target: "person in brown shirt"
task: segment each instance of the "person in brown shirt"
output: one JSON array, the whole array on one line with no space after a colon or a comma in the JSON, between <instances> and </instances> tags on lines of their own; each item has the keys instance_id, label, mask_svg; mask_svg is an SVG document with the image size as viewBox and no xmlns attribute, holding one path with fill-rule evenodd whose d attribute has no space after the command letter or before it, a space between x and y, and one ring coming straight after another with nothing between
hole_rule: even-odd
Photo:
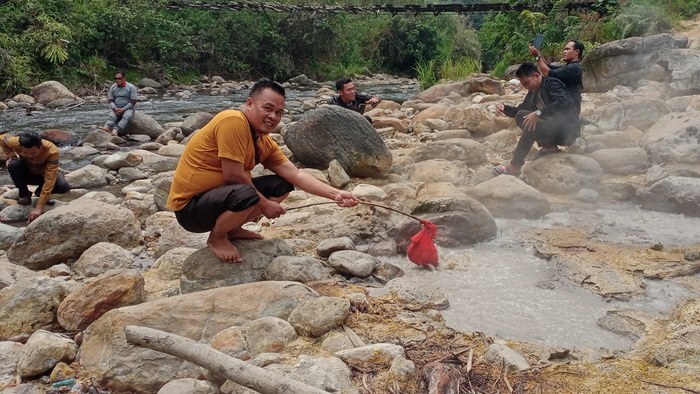
<instances>
[{"instance_id":1,"label":"person in brown shirt","mask_svg":"<svg viewBox=\"0 0 700 394\"><path fill-rule=\"evenodd\" d=\"M31 222L42 214L45 205L53 205L53 200L50 199L52 193L62 194L70 190L70 186L63 175L59 171L59 160L60 154L58 148L51 142L43 139L36 132L24 132L17 136L12 136L8 134L0 135L0 147L9 158L6 162L7 167L14 184L19 190L18 205L31 205L31 194L27 185L38 185L34 193L38 198L35 208L30 212L27 223Z\"/></svg>"}]
</instances>

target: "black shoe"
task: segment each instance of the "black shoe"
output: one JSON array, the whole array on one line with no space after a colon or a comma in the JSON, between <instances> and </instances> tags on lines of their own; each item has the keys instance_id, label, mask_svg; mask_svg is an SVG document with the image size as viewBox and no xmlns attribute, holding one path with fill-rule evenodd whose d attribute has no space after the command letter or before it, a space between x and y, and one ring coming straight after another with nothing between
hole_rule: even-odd
<instances>
[{"instance_id":1,"label":"black shoe","mask_svg":"<svg viewBox=\"0 0 700 394\"><path fill-rule=\"evenodd\" d=\"M22 196L24 197L19 197L17 201L17 204L25 206L31 204L31 196Z\"/></svg>"},{"instance_id":2,"label":"black shoe","mask_svg":"<svg viewBox=\"0 0 700 394\"><path fill-rule=\"evenodd\" d=\"M46 203L46 205L52 206L56 204L56 201L53 199L48 199Z\"/></svg>"}]
</instances>

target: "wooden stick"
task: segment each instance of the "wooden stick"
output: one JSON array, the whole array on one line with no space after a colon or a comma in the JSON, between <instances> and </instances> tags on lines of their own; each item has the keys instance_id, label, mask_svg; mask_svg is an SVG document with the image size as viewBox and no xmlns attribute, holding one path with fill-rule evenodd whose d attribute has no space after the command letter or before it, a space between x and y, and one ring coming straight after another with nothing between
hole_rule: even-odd
<instances>
[{"instance_id":1,"label":"wooden stick","mask_svg":"<svg viewBox=\"0 0 700 394\"><path fill-rule=\"evenodd\" d=\"M206 344L198 342L173 334L151 328L136 326L125 326L126 339L128 343L158 351L181 358L205 368L236 383L264 394L326 394L328 392L253 365L227 355L214 349Z\"/></svg>"},{"instance_id":2,"label":"wooden stick","mask_svg":"<svg viewBox=\"0 0 700 394\"><path fill-rule=\"evenodd\" d=\"M383 208L409 217L423 223L424 220L417 217L401 211L388 206L383 205L379 204L362 201L359 201L360 204L368 205ZM305 205L287 208L285 209L288 211L308 207L319 205L328 204L338 204L338 201L327 201L323 202L313 203Z\"/></svg>"}]
</instances>

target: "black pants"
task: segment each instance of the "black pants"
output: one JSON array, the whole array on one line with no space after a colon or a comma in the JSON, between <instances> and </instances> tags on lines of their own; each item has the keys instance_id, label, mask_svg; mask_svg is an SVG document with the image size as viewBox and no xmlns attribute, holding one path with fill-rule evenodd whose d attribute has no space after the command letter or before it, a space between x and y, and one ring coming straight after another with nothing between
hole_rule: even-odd
<instances>
[{"instance_id":1,"label":"black pants","mask_svg":"<svg viewBox=\"0 0 700 394\"><path fill-rule=\"evenodd\" d=\"M566 146L573 144L580 133L580 124L578 120L571 120L559 118L542 118L538 121L534 130L525 131L523 125L524 117L533 111L518 111L515 118L516 123L523 131L523 132L513 154L513 158L510 163L516 167L522 167L529 152L535 141L543 148L551 148L559 145Z\"/></svg>"},{"instance_id":2,"label":"black pants","mask_svg":"<svg viewBox=\"0 0 700 394\"><path fill-rule=\"evenodd\" d=\"M295 186L276 174L252 178L255 189L247 184L240 184L224 185L203 193L197 194L191 199L183 209L174 212L179 224L189 232L199 233L211 231L220 215L227 211L239 212L256 205L260 200L256 190L267 198L272 197L279 198L294 190Z\"/></svg>"},{"instance_id":3,"label":"black pants","mask_svg":"<svg viewBox=\"0 0 700 394\"><path fill-rule=\"evenodd\" d=\"M22 159L12 159L8 166L8 171L14 184L18 188L20 197L31 196L31 193L28 188L28 185L38 185L34 193L36 196L40 196L44 181L44 176L31 173L27 164ZM68 192L70 190L70 186L64 176L59 172L53 188L52 193L60 194Z\"/></svg>"}]
</instances>

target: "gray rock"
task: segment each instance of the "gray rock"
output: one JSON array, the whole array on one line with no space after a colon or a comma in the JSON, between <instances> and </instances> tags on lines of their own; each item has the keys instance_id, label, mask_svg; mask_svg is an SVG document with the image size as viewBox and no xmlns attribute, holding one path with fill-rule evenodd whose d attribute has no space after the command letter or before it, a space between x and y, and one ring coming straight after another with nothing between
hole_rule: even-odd
<instances>
[{"instance_id":1,"label":"gray rock","mask_svg":"<svg viewBox=\"0 0 700 394\"><path fill-rule=\"evenodd\" d=\"M622 102L624 110L624 115L621 121L620 125L622 129L632 126L644 131L656 123L660 118L669 113L669 110L665 103L662 99L655 99L635 94Z\"/></svg>"},{"instance_id":2,"label":"gray rock","mask_svg":"<svg viewBox=\"0 0 700 394\"><path fill-rule=\"evenodd\" d=\"M151 270L159 279L166 280L179 280L182 275L182 267L186 258L197 250L193 248L180 247L169 250L155 261Z\"/></svg>"},{"instance_id":3,"label":"gray rock","mask_svg":"<svg viewBox=\"0 0 700 394\"><path fill-rule=\"evenodd\" d=\"M695 111L681 114L668 114L657 121L648 131L641 141L640 146L646 150L651 157L653 164L663 164L667 169L675 166L682 168L688 167L698 169L700 161L700 121Z\"/></svg>"},{"instance_id":4,"label":"gray rock","mask_svg":"<svg viewBox=\"0 0 700 394\"><path fill-rule=\"evenodd\" d=\"M600 149L590 154L590 157L596 160L606 174L611 174L621 175L632 174L639 174L645 172L649 166L649 160L644 149L636 147L637 148L605 149Z\"/></svg>"},{"instance_id":5,"label":"gray rock","mask_svg":"<svg viewBox=\"0 0 700 394\"><path fill-rule=\"evenodd\" d=\"M321 344L321 348L325 351L332 353L337 352L341 350L350 349L354 347L353 343L349 337L345 332L337 332L329 332L324 338Z\"/></svg>"},{"instance_id":6,"label":"gray rock","mask_svg":"<svg viewBox=\"0 0 700 394\"><path fill-rule=\"evenodd\" d=\"M165 384L158 392L158 394L219 394L219 387L214 382L190 378L184 378L182 379L175 379Z\"/></svg>"},{"instance_id":7,"label":"gray rock","mask_svg":"<svg viewBox=\"0 0 700 394\"><path fill-rule=\"evenodd\" d=\"M178 247L184 247L198 249L207 248L207 240L209 233L191 233L182 228L176 220L172 212L164 212L158 216L150 226L147 218L147 234L155 232L161 235L156 246L155 255L158 258L168 251ZM153 215L160 214L159 212Z\"/></svg>"},{"instance_id":8,"label":"gray rock","mask_svg":"<svg viewBox=\"0 0 700 394\"><path fill-rule=\"evenodd\" d=\"M489 346L486 355L486 359L492 363L497 363L504 362L506 369L515 372L521 371L529 368L530 366L526 359L511 348L501 343L494 343Z\"/></svg>"},{"instance_id":9,"label":"gray rock","mask_svg":"<svg viewBox=\"0 0 700 394\"><path fill-rule=\"evenodd\" d=\"M143 157L139 155L132 152L116 152L106 158L102 164L106 168L114 170L118 170L123 167L135 167L139 165L143 161Z\"/></svg>"},{"instance_id":10,"label":"gray rock","mask_svg":"<svg viewBox=\"0 0 700 394\"><path fill-rule=\"evenodd\" d=\"M19 361L17 370L21 377L31 377L49 371L59 362L71 363L75 359L78 349L78 345L72 340L62 335L40 330L33 333L30 337L25 346L25 351Z\"/></svg>"},{"instance_id":11,"label":"gray rock","mask_svg":"<svg viewBox=\"0 0 700 394\"><path fill-rule=\"evenodd\" d=\"M122 188L121 192L125 195L132 193L139 193L144 194L155 188L150 179L146 179L140 180L135 181L128 185Z\"/></svg>"},{"instance_id":12,"label":"gray rock","mask_svg":"<svg viewBox=\"0 0 700 394\"><path fill-rule=\"evenodd\" d=\"M388 194L382 189L376 186L367 184L358 184L352 191L353 195L354 195L359 199L364 201L377 202L381 202Z\"/></svg>"},{"instance_id":13,"label":"gray rock","mask_svg":"<svg viewBox=\"0 0 700 394\"><path fill-rule=\"evenodd\" d=\"M294 282L259 282L160 299L137 305L111 310L96 321L85 331L80 354L81 366L92 372L97 380L109 379L113 391L157 392L162 385L175 378L199 377L201 373L200 367L179 358L155 351L127 344L124 335L124 327L128 325L145 326L165 331L201 342L207 343L216 334L227 328L243 324L261 317L269 316L286 319L294 308L306 300L318 296L310 288Z\"/></svg>"},{"instance_id":14,"label":"gray rock","mask_svg":"<svg viewBox=\"0 0 700 394\"><path fill-rule=\"evenodd\" d=\"M316 248L316 251L319 256L325 258L329 257L333 252L341 250L354 250L355 246L351 238L347 237L341 237L337 238L332 238L321 240Z\"/></svg>"},{"instance_id":15,"label":"gray rock","mask_svg":"<svg viewBox=\"0 0 700 394\"><path fill-rule=\"evenodd\" d=\"M88 165L64 175L70 186L76 188L98 188L107 185L107 174L106 170L94 165Z\"/></svg>"},{"instance_id":16,"label":"gray rock","mask_svg":"<svg viewBox=\"0 0 700 394\"><path fill-rule=\"evenodd\" d=\"M22 279L41 276L40 274L25 267L19 265L13 264L8 261L5 256L0 259L0 290L9 286L18 281Z\"/></svg>"},{"instance_id":17,"label":"gray rock","mask_svg":"<svg viewBox=\"0 0 700 394\"><path fill-rule=\"evenodd\" d=\"M197 112L188 116L183 122L181 126L181 130L184 135L188 136L194 132L195 130L200 129L210 122L214 117L211 113L205 112Z\"/></svg>"},{"instance_id":18,"label":"gray rock","mask_svg":"<svg viewBox=\"0 0 700 394\"><path fill-rule=\"evenodd\" d=\"M368 254L353 250L341 250L332 253L328 259L329 264L335 269L340 272L363 278L369 277L377 264L377 259Z\"/></svg>"},{"instance_id":19,"label":"gray rock","mask_svg":"<svg viewBox=\"0 0 700 394\"><path fill-rule=\"evenodd\" d=\"M416 368L414 361L407 360L404 356L397 356L392 362L390 367L389 372L395 376L400 377L405 377L415 372Z\"/></svg>"},{"instance_id":20,"label":"gray rock","mask_svg":"<svg viewBox=\"0 0 700 394\"><path fill-rule=\"evenodd\" d=\"M17 204L13 204L3 208L0 212L0 220L7 222L26 222L29 214L33 208L31 205L24 206Z\"/></svg>"},{"instance_id":21,"label":"gray rock","mask_svg":"<svg viewBox=\"0 0 700 394\"><path fill-rule=\"evenodd\" d=\"M248 346L246 340L243 326L232 326L221 331L212 337L210 344L213 348L232 357L238 358L242 360L247 360L251 358L251 354L248 350Z\"/></svg>"},{"instance_id":22,"label":"gray rock","mask_svg":"<svg viewBox=\"0 0 700 394\"><path fill-rule=\"evenodd\" d=\"M35 86L31 89L30 94L35 99L37 103L43 104L47 104L53 101L61 99L66 99L77 100L78 98L63 85L56 81L46 81Z\"/></svg>"},{"instance_id":23,"label":"gray rock","mask_svg":"<svg viewBox=\"0 0 700 394\"><path fill-rule=\"evenodd\" d=\"M127 209L91 200L83 199L78 203L74 203L54 209L43 214L29 225L9 250L7 255L9 260L14 263L19 264L31 269L43 269L70 259L76 259L87 249L98 242L105 241L129 248L136 246L141 239L140 225L132 212Z\"/></svg>"},{"instance_id":24,"label":"gray rock","mask_svg":"<svg viewBox=\"0 0 700 394\"><path fill-rule=\"evenodd\" d=\"M655 183L650 187L646 188L642 188L637 191L637 197L643 209L680 214L697 217L700 217L700 178L679 177L673 176L662 179Z\"/></svg>"},{"instance_id":25,"label":"gray rock","mask_svg":"<svg viewBox=\"0 0 700 394\"><path fill-rule=\"evenodd\" d=\"M426 283L422 283L416 279L404 278L396 278L389 281L386 285L386 289L395 294L397 298L406 303L407 309L415 311L427 309L446 309L449 305L449 301L446 296L435 287Z\"/></svg>"},{"instance_id":26,"label":"gray rock","mask_svg":"<svg viewBox=\"0 0 700 394\"><path fill-rule=\"evenodd\" d=\"M335 356L339 358L346 363L353 366L374 367L386 367L390 366L394 359L400 356L405 357L404 347L395 344L383 343L373 344L340 351L335 353Z\"/></svg>"},{"instance_id":27,"label":"gray rock","mask_svg":"<svg viewBox=\"0 0 700 394\"><path fill-rule=\"evenodd\" d=\"M432 159L421 161L410 166L407 172L410 182L448 182L458 186L463 186L468 185L471 173L466 163L459 161L450 161L442 159Z\"/></svg>"},{"instance_id":28,"label":"gray rock","mask_svg":"<svg viewBox=\"0 0 700 394\"><path fill-rule=\"evenodd\" d=\"M487 162L486 157L486 148L481 144L473 140L460 138L446 140L434 141L416 149L410 154L415 162L434 159L442 159L462 161L469 166L474 166L483 164Z\"/></svg>"},{"instance_id":29,"label":"gray rock","mask_svg":"<svg viewBox=\"0 0 700 394\"><path fill-rule=\"evenodd\" d=\"M40 329L52 330L60 327L56 319L55 312L61 302L69 294L70 289L64 282L46 277L41 277L28 278L19 280L10 286L0 290L0 341L22 334L30 334Z\"/></svg>"},{"instance_id":30,"label":"gray rock","mask_svg":"<svg viewBox=\"0 0 700 394\"><path fill-rule=\"evenodd\" d=\"M589 189L581 189L578 193L576 198L580 201L591 204L596 203L599 199L599 195L596 191Z\"/></svg>"},{"instance_id":31,"label":"gray rock","mask_svg":"<svg viewBox=\"0 0 700 394\"><path fill-rule=\"evenodd\" d=\"M582 188L594 188L599 184L603 174L602 168L594 159L580 155L564 153L548 155L534 161L527 162L522 171L522 177L526 183L543 192L559 194L567 194L576 193Z\"/></svg>"},{"instance_id":32,"label":"gray rock","mask_svg":"<svg viewBox=\"0 0 700 394\"><path fill-rule=\"evenodd\" d=\"M279 256L293 256L291 249L282 239L258 240L234 240L233 242L243 256L243 262L234 264L222 262L208 246L189 255L183 264L183 273L181 281L181 289L184 294L218 287L239 285L245 283L261 281L265 279L265 270L272 260Z\"/></svg>"},{"instance_id":33,"label":"gray rock","mask_svg":"<svg viewBox=\"0 0 700 394\"><path fill-rule=\"evenodd\" d=\"M2 341L0 344L0 387L7 387L17 385L21 382L21 378L17 371L17 366L21 357L22 357L26 347L22 343L7 341Z\"/></svg>"},{"instance_id":34,"label":"gray rock","mask_svg":"<svg viewBox=\"0 0 700 394\"><path fill-rule=\"evenodd\" d=\"M289 343L297 339L298 335L293 326L285 320L275 317L263 317L252 321L244 325L243 329L248 350L252 356L262 353L278 353L283 351Z\"/></svg>"},{"instance_id":35,"label":"gray rock","mask_svg":"<svg viewBox=\"0 0 700 394\"><path fill-rule=\"evenodd\" d=\"M296 330L299 334L314 337L320 337L341 325L349 315L350 311L350 302L344 298L332 297L320 297L311 299L294 309L287 320Z\"/></svg>"},{"instance_id":36,"label":"gray rock","mask_svg":"<svg viewBox=\"0 0 700 394\"><path fill-rule=\"evenodd\" d=\"M338 162L338 161L334 159L329 164L328 171L328 177L331 185L337 188L342 188L348 184L351 180L349 176Z\"/></svg>"},{"instance_id":37,"label":"gray rock","mask_svg":"<svg viewBox=\"0 0 700 394\"><path fill-rule=\"evenodd\" d=\"M510 176L499 176L482 183L465 191L467 195L471 196L484 205L493 217L501 217L515 219L538 219L550 212L551 208L547 199L538 191L525 183L516 177Z\"/></svg>"},{"instance_id":38,"label":"gray rock","mask_svg":"<svg viewBox=\"0 0 700 394\"><path fill-rule=\"evenodd\" d=\"M315 258L310 256L279 256L272 260L265 270L265 279L270 280L295 281L304 283L314 281L331 278L328 270L322 263Z\"/></svg>"},{"instance_id":39,"label":"gray rock","mask_svg":"<svg viewBox=\"0 0 700 394\"><path fill-rule=\"evenodd\" d=\"M289 378L297 380L312 386L332 393L347 394L359 394L360 392L351 380L351 372L348 366L336 357L320 357L320 358L301 355L293 369L286 376Z\"/></svg>"},{"instance_id":40,"label":"gray rock","mask_svg":"<svg viewBox=\"0 0 700 394\"><path fill-rule=\"evenodd\" d=\"M173 157L177 158L181 157L185 149L185 145L169 143L170 144L165 145L158 149L157 154L168 157Z\"/></svg>"},{"instance_id":41,"label":"gray rock","mask_svg":"<svg viewBox=\"0 0 700 394\"><path fill-rule=\"evenodd\" d=\"M654 321L653 317L643 312L631 310L616 310L606 312L606 315L597 320L597 325L607 330L629 338L636 341L647 334L647 326Z\"/></svg>"},{"instance_id":42,"label":"gray rock","mask_svg":"<svg viewBox=\"0 0 700 394\"><path fill-rule=\"evenodd\" d=\"M142 88L149 88L160 89L164 87L158 82L150 78L142 78L137 82L136 86Z\"/></svg>"},{"instance_id":43,"label":"gray rock","mask_svg":"<svg viewBox=\"0 0 700 394\"><path fill-rule=\"evenodd\" d=\"M118 170L119 176L128 181L132 181L144 179L148 178L147 174L139 169L131 167L123 167Z\"/></svg>"},{"instance_id":44,"label":"gray rock","mask_svg":"<svg viewBox=\"0 0 700 394\"><path fill-rule=\"evenodd\" d=\"M12 244L20 235L21 231L19 228L7 225L3 223L0 223L0 249L7 250ZM3 216L1 212L0 216Z\"/></svg>"},{"instance_id":45,"label":"gray rock","mask_svg":"<svg viewBox=\"0 0 700 394\"><path fill-rule=\"evenodd\" d=\"M381 138L372 127L361 115L337 106L324 106L318 109L308 112L298 121L288 129L284 136L284 140L287 146L293 153L295 159L308 166L320 169L326 169L334 158L341 165L348 175L359 177L378 177L384 175L391 165L392 159L391 153Z\"/></svg>"},{"instance_id":46,"label":"gray rock","mask_svg":"<svg viewBox=\"0 0 700 394\"><path fill-rule=\"evenodd\" d=\"M124 134L139 135L146 135L152 139L154 139L164 132L164 130L153 117L137 110L125 129L123 131Z\"/></svg>"},{"instance_id":47,"label":"gray rock","mask_svg":"<svg viewBox=\"0 0 700 394\"><path fill-rule=\"evenodd\" d=\"M629 134L618 130L608 131L601 134L590 136L586 138L586 152L590 153L602 149L611 149L637 147L637 143L631 138Z\"/></svg>"}]
</instances>

